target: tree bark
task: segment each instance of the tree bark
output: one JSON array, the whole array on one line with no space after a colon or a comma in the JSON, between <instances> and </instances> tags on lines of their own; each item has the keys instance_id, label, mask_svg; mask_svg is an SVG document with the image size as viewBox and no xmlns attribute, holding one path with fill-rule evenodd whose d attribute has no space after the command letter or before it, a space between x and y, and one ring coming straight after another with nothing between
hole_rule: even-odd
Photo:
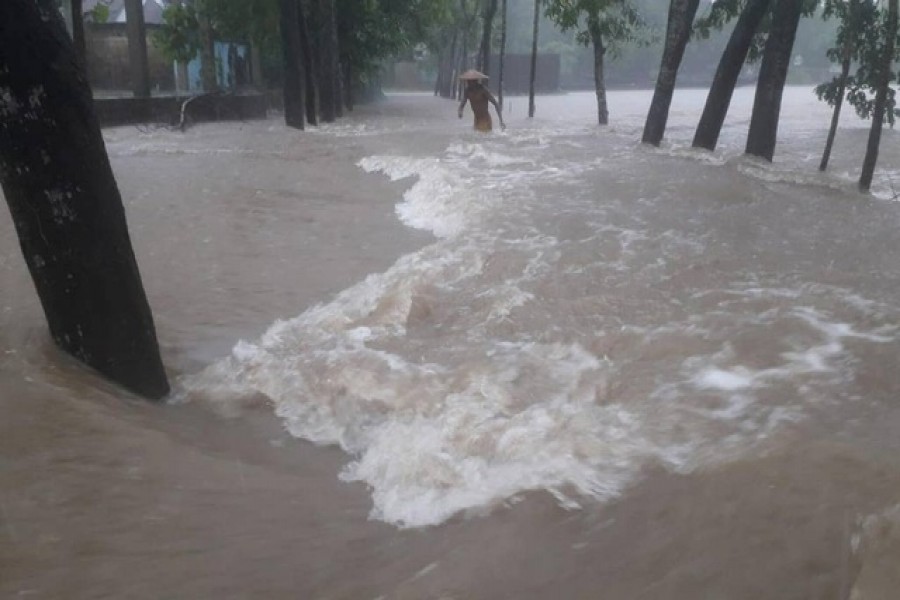
<instances>
[{"instance_id":1,"label":"tree bark","mask_svg":"<svg viewBox=\"0 0 900 600\"><path fill-rule=\"evenodd\" d=\"M284 115L286 125L298 129L304 129L305 113L304 75L302 68L297 0L279 0L281 38L282 42Z\"/></svg>"},{"instance_id":2,"label":"tree bark","mask_svg":"<svg viewBox=\"0 0 900 600\"><path fill-rule=\"evenodd\" d=\"M669 110L679 69L690 34L691 29L699 4L699 0L671 0L668 18L666 38L660 69L642 137L643 142L656 146L660 144L666 127Z\"/></svg>"},{"instance_id":3,"label":"tree bark","mask_svg":"<svg viewBox=\"0 0 900 600\"><path fill-rule=\"evenodd\" d=\"M499 54L498 93L498 103L502 110L504 104L504 77L505 57L507 41L508 0L502 0L501 17L501 36Z\"/></svg>"},{"instance_id":4,"label":"tree bark","mask_svg":"<svg viewBox=\"0 0 900 600\"><path fill-rule=\"evenodd\" d=\"M489 74L490 64L491 43L493 32L493 20L497 11L497 0L484 0L484 9L482 14L483 22L483 27L480 50L480 69L484 74Z\"/></svg>"},{"instance_id":5,"label":"tree bark","mask_svg":"<svg viewBox=\"0 0 900 600\"><path fill-rule=\"evenodd\" d=\"M305 0L298 0L297 7L300 41L304 66L304 82L306 117L307 123L314 126L318 125L318 108L317 67L318 62L317 56L311 36L309 27L310 19L310 9Z\"/></svg>"},{"instance_id":6,"label":"tree bark","mask_svg":"<svg viewBox=\"0 0 900 600\"><path fill-rule=\"evenodd\" d=\"M774 154L782 96L791 59L793 46L803 7L803 0L779 0L773 9L771 30L766 41L756 91L745 153L772 161Z\"/></svg>"},{"instance_id":7,"label":"tree bark","mask_svg":"<svg viewBox=\"0 0 900 600\"><path fill-rule=\"evenodd\" d=\"M335 65L337 60L335 38L334 0L319 0L319 86L319 92L320 114L322 121L329 123L335 121L337 117L337 105L338 100L335 83L337 76Z\"/></svg>"},{"instance_id":8,"label":"tree bark","mask_svg":"<svg viewBox=\"0 0 900 600\"><path fill-rule=\"evenodd\" d=\"M126 15L126 30L129 53L129 64L132 87L132 91L135 97L150 97L151 91L147 51L146 30L144 19L143 8L141 0L125 0L124 4Z\"/></svg>"},{"instance_id":9,"label":"tree bark","mask_svg":"<svg viewBox=\"0 0 900 600\"><path fill-rule=\"evenodd\" d=\"M601 125L607 125L609 117L604 74L604 61L606 50L603 40L597 15L592 15L588 20L588 26L592 42L594 54L594 70L595 92L597 100L598 122Z\"/></svg>"},{"instance_id":10,"label":"tree bark","mask_svg":"<svg viewBox=\"0 0 900 600\"><path fill-rule=\"evenodd\" d=\"M841 69L841 73L839 77L838 90L828 135L819 168L820 172L827 169L835 138L846 90L846 85L849 75L852 59L852 47L848 44L843 50Z\"/></svg>"},{"instance_id":11,"label":"tree bark","mask_svg":"<svg viewBox=\"0 0 900 600\"><path fill-rule=\"evenodd\" d=\"M529 109L528 114L529 118L533 118L535 111L535 89L536 69L540 10L540 0L535 0L534 5L533 32L532 46L530 68L529 91Z\"/></svg>"},{"instance_id":12,"label":"tree bark","mask_svg":"<svg viewBox=\"0 0 900 600\"><path fill-rule=\"evenodd\" d=\"M879 70L879 85L876 95L872 118L872 123L859 184L861 190L866 192L870 189L878 156L885 111L887 96L892 76L891 70L898 28L898 0L889 0L885 37L881 64Z\"/></svg>"},{"instance_id":13,"label":"tree bark","mask_svg":"<svg viewBox=\"0 0 900 600\"><path fill-rule=\"evenodd\" d=\"M6 91L0 99L0 181L13 218L25 260L47 319L52 338L60 348L131 391L157 400L168 393L169 387L159 353L154 324L130 241L123 205L108 160L83 68L75 57L73 46L58 12L32 0L3 0L0 4L0 89Z\"/></svg>"},{"instance_id":14,"label":"tree bark","mask_svg":"<svg viewBox=\"0 0 900 600\"><path fill-rule=\"evenodd\" d=\"M711 150L715 149L732 97L734 89L749 52L755 34L770 5L770 0L748 0L741 13L721 58L710 89L703 112L694 137L693 146Z\"/></svg>"}]
</instances>

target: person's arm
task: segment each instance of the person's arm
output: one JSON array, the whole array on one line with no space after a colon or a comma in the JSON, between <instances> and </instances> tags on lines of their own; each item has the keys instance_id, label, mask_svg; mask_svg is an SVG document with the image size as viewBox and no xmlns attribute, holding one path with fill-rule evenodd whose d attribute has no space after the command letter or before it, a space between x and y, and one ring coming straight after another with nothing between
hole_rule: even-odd
<instances>
[{"instance_id":1,"label":"person's arm","mask_svg":"<svg viewBox=\"0 0 900 600\"><path fill-rule=\"evenodd\" d=\"M503 121L502 112L501 108L498 102L494 96L488 91L487 93L489 101L494 107L497 113L501 129L505 129L505 125Z\"/></svg>"},{"instance_id":2,"label":"person's arm","mask_svg":"<svg viewBox=\"0 0 900 600\"><path fill-rule=\"evenodd\" d=\"M462 100L459 106L458 111L458 117L461 119L463 116L463 112L466 104L468 100L467 94L463 93L462 96Z\"/></svg>"}]
</instances>

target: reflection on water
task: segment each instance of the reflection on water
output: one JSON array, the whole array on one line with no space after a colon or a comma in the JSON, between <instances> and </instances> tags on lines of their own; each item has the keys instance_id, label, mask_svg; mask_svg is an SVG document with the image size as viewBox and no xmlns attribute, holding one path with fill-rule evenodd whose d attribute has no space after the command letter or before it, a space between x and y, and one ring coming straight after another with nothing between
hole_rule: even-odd
<instances>
[{"instance_id":1,"label":"reflection on water","mask_svg":"<svg viewBox=\"0 0 900 600\"><path fill-rule=\"evenodd\" d=\"M576 597L647 598L877 597L888 588L879 566L893 552L900 474L889 459L897 450L896 376L900 222L890 183L900 162L893 132L886 132L875 199L856 194L853 184L867 125L848 116L829 174L815 172L829 114L806 89L788 89L775 165L740 157L753 90L740 90L716 154L688 148L704 94L689 90L676 94L667 142L657 151L636 144L650 94L618 91L611 96L612 129L595 128L590 93L540 99L537 119L524 119L524 100L510 99L507 133L479 136L459 126L448 103L425 96L399 96L343 123L303 134L286 133L276 122L206 126L181 134L112 129L106 140L126 198L135 243L179 401L164 410L122 400L49 349L17 249L3 236L1 304L5 424L0 425L7 546L0 555L14 575L1 591L57 594L72 582L81 598L109 589L243 595L261 593L340 597Z\"/></svg>"}]
</instances>

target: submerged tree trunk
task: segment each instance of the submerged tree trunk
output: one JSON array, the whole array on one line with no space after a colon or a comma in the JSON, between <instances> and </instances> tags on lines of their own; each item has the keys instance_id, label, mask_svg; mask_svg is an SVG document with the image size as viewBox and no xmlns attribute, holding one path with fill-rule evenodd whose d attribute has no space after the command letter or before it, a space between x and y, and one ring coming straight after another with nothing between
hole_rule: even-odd
<instances>
[{"instance_id":1,"label":"submerged tree trunk","mask_svg":"<svg viewBox=\"0 0 900 600\"><path fill-rule=\"evenodd\" d=\"M499 54L498 93L498 103L502 110L504 104L503 100L504 96L504 78L505 56L507 40L507 28L508 6L508 0L502 0L501 29L501 36Z\"/></svg>"},{"instance_id":2,"label":"submerged tree trunk","mask_svg":"<svg viewBox=\"0 0 900 600\"><path fill-rule=\"evenodd\" d=\"M337 119L338 109L337 104L339 100L335 83L338 76L335 66L338 59L337 55L334 4L334 0L319 0L319 92L320 114L322 120L328 123L333 122Z\"/></svg>"},{"instance_id":3,"label":"submerged tree trunk","mask_svg":"<svg viewBox=\"0 0 900 600\"><path fill-rule=\"evenodd\" d=\"M493 22L497 9L498 0L483 0L485 4L482 15L483 21L483 28L480 49L479 69L485 74L489 74L490 64L491 45L493 32Z\"/></svg>"},{"instance_id":4,"label":"submerged tree trunk","mask_svg":"<svg viewBox=\"0 0 900 600\"><path fill-rule=\"evenodd\" d=\"M803 0L779 0L773 9L771 30L766 41L756 91L746 147L746 153L769 161L773 159L777 138L778 123L783 92L790 63L795 38L803 7Z\"/></svg>"},{"instance_id":5,"label":"submerged tree trunk","mask_svg":"<svg viewBox=\"0 0 900 600\"><path fill-rule=\"evenodd\" d=\"M284 115L286 125L298 129L304 129L305 115L304 76L301 61L301 54L297 0L279 0L281 38L282 42Z\"/></svg>"},{"instance_id":6,"label":"submerged tree trunk","mask_svg":"<svg viewBox=\"0 0 900 600\"><path fill-rule=\"evenodd\" d=\"M666 127L669 110L679 69L690 35L691 28L699 5L699 0L671 0L669 11L665 44L660 69L641 141L657 146L660 144Z\"/></svg>"},{"instance_id":7,"label":"submerged tree trunk","mask_svg":"<svg viewBox=\"0 0 900 600\"><path fill-rule=\"evenodd\" d=\"M47 319L52 337L59 347L131 391L157 400L168 393L169 387L160 357L153 321L129 238L123 205L110 167L86 79L59 14L32 0L1 0L0 5L0 89L5 90L0 105L0 183L11 212L25 260Z\"/></svg>"},{"instance_id":8,"label":"submerged tree trunk","mask_svg":"<svg viewBox=\"0 0 900 600\"><path fill-rule=\"evenodd\" d=\"M594 52L594 72L595 90L597 101L597 107L598 123L601 125L607 125L609 116L608 109L604 73L604 61L606 50L603 40L597 15L592 15L588 21L588 25Z\"/></svg>"},{"instance_id":9,"label":"submerged tree trunk","mask_svg":"<svg viewBox=\"0 0 900 600\"><path fill-rule=\"evenodd\" d=\"M866 191L870 189L875 167L877 162L887 97L891 80L891 71L898 28L898 0L889 0L888 13L884 43L879 71L879 86L876 92L875 102L872 117L872 123L859 184L861 190Z\"/></svg>"},{"instance_id":10,"label":"submerged tree trunk","mask_svg":"<svg viewBox=\"0 0 900 600\"><path fill-rule=\"evenodd\" d=\"M838 81L838 90L837 94L829 131L819 168L820 172L827 169L835 138L846 90L846 86L851 66L852 56L852 47L848 44L843 50L841 69L841 73Z\"/></svg>"},{"instance_id":11,"label":"submerged tree trunk","mask_svg":"<svg viewBox=\"0 0 900 600\"><path fill-rule=\"evenodd\" d=\"M706 103L693 140L693 146L714 150L716 146L731 100L736 83L745 62L755 34L770 5L770 0L748 0L743 9L721 58L707 98Z\"/></svg>"},{"instance_id":12,"label":"submerged tree trunk","mask_svg":"<svg viewBox=\"0 0 900 600\"><path fill-rule=\"evenodd\" d=\"M305 104L307 123L314 126L318 124L317 79L316 71L317 59L310 33L309 26L310 18L308 6L304 0L298 0L297 7L300 42L303 61Z\"/></svg>"},{"instance_id":13,"label":"submerged tree trunk","mask_svg":"<svg viewBox=\"0 0 900 600\"><path fill-rule=\"evenodd\" d=\"M540 6L540 0L535 0L534 5L533 33L530 68L529 91L529 107L528 114L529 118L533 118L535 111L535 91L536 69L538 40L539 28Z\"/></svg>"},{"instance_id":14,"label":"submerged tree trunk","mask_svg":"<svg viewBox=\"0 0 900 600\"><path fill-rule=\"evenodd\" d=\"M125 0L126 26L129 54L129 70L131 78L132 91L135 97L149 97L151 93L146 38L146 29L144 19L143 8L141 0Z\"/></svg>"}]
</instances>

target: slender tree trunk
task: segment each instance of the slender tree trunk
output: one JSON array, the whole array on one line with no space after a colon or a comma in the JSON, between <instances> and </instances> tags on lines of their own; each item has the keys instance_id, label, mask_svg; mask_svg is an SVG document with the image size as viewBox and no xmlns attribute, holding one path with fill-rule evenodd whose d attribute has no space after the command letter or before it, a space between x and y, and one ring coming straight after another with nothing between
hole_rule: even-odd
<instances>
[{"instance_id":1,"label":"slender tree trunk","mask_svg":"<svg viewBox=\"0 0 900 600\"><path fill-rule=\"evenodd\" d=\"M783 92L791 59L794 42L803 6L803 0L779 0L773 9L771 30L766 41L756 91L746 147L746 153L769 161L773 159L777 138L778 123Z\"/></svg>"},{"instance_id":2,"label":"slender tree trunk","mask_svg":"<svg viewBox=\"0 0 900 600\"><path fill-rule=\"evenodd\" d=\"M161 398L170 390L160 357L152 315L145 295L129 237L123 204L109 163L83 69L74 55L73 45L56 10L30 0L3 0L0 4L0 89L5 90L0 105L0 183L14 222L23 254L48 322L52 338L61 349L128 389L150 398Z\"/></svg>"},{"instance_id":3,"label":"slender tree trunk","mask_svg":"<svg viewBox=\"0 0 900 600\"><path fill-rule=\"evenodd\" d=\"M536 69L539 28L540 6L540 0L535 0L534 5L533 28L533 33L531 57L530 68L529 91L529 109L528 114L529 118L533 118L535 111L535 91Z\"/></svg>"},{"instance_id":4,"label":"slender tree trunk","mask_svg":"<svg viewBox=\"0 0 900 600\"><path fill-rule=\"evenodd\" d=\"M201 45L200 54L200 74L203 91L209 93L219 91L215 51L215 45L212 25L210 19L207 15L201 14L199 20Z\"/></svg>"},{"instance_id":5,"label":"slender tree trunk","mask_svg":"<svg viewBox=\"0 0 900 600\"><path fill-rule=\"evenodd\" d=\"M458 38L458 31L454 31L452 36L450 49L445 55L441 71L441 88L439 93L442 98L450 98L453 96L454 76L454 71L456 63L456 58Z\"/></svg>"},{"instance_id":6,"label":"slender tree trunk","mask_svg":"<svg viewBox=\"0 0 900 600\"><path fill-rule=\"evenodd\" d=\"M841 69L838 85L838 92L836 97L829 131L819 168L820 172L827 169L835 138L846 90L846 84L848 79L851 66L852 56L852 48L848 42L843 51Z\"/></svg>"},{"instance_id":7,"label":"slender tree trunk","mask_svg":"<svg viewBox=\"0 0 900 600\"><path fill-rule=\"evenodd\" d=\"M318 125L317 77L316 66L318 62L316 53L314 49L309 27L310 19L310 9L305 0L298 0L297 6L300 41L304 66L304 82L306 117L307 123L314 126Z\"/></svg>"},{"instance_id":8,"label":"slender tree trunk","mask_svg":"<svg viewBox=\"0 0 900 600\"><path fill-rule=\"evenodd\" d=\"M891 71L898 28L898 0L889 0L886 30L881 63L879 70L879 86L876 92L875 103L872 116L872 123L859 184L861 190L866 192L870 189L878 156L887 98L892 76Z\"/></svg>"},{"instance_id":9,"label":"slender tree trunk","mask_svg":"<svg viewBox=\"0 0 900 600\"><path fill-rule=\"evenodd\" d=\"M126 25L129 53L129 65L131 77L132 90L135 97L147 97L151 95L146 39L146 29L144 21L143 7L141 0L125 0Z\"/></svg>"},{"instance_id":10,"label":"slender tree trunk","mask_svg":"<svg viewBox=\"0 0 900 600\"><path fill-rule=\"evenodd\" d=\"M304 129L305 113L304 75L302 68L297 0L279 0L281 40L282 40L284 117L286 125L298 129Z\"/></svg>"},{"instance_id":11,"label":"slender tree trunk","mask_svg":"<svg viewBox=\"0 0 900 600\"><path fill-rule=\"evenodd\" d=\"M728 110L735 86L745 62L755 34L770 5L770 0L748 0L743 9L721 58L707 98L706 103L693 140L693 146L714 150L716 146Z\"/></svg>"},{"instance_id":12,"label":"slender tree trunk","mask_svg":"<svg viewBox=\"0 0 900 600\"><path fill-rule=\"evenodd\" d=\"M646 121L642 141L656 146L660 144L666 127L669 111L678 72L690 34L691 29L699 4L699 0L671 0L669 12L665 45L654 93Z\"/></svg>"},{"instance_id":13,"label":"slender tree trunk","mask_svg":"<svg viewBox=\"0 0 900 600\"><path fill-rule=\"evenodd\" d=\"M439 97L442 86L442 78L444 73L444 69L446 48L442 48L439 52L438 59L438 63L436 76L434 85L433 94L435 97Z\"/></svg>"},{"instance_id":14,"label":"slender tree trunk","mask_svg":"<svg viewBox=\"0 0 900 600\"><path fill-rule=\"evenodd\" d=\"M497 11L498 0L484 0L483 23L483 27L480 50L480 70L484 73L489 75L490 63L491 46L493 31L493 20Z\"/></svg>"},{"instance_id":15,"label":"slender tree trunk","mask_svg":"<svg viewBox=\"0 0 900 600\"><path fill-rule=\"evenodd\" d=\"M507 38L508 0L502 0L501 29L501 36L499 54L498 94L498 103L502 110L504 104L504 76L505 58Z\"/></svg>"},{"instance_id":16,"label":"slender tree trunk","mask_svg":"<svg viewBox=\"0 0 900 600\"><path fill-rule=\"evenodd\" d=\"M588 25L594 52L594 72L595 90L597 101L598 124L602 125L607 125L609 116L608 109L604 73L604 61L606 50L604 45L597 15L592 15L588 20Z\"/></svg>"},{"instance_id":17,"label":"slender tree trunk","mask_svg":"<svg viewBox=\"0 0 900 600\"><path fill-rule=\"evenodd\" d=\"M322 121L329 123L335 121L337 117L337 99L335 83L337 75L335 68L336 58L335 35L333 31L335 25L334 14L334 0L319 0L319 37L320 41L319 50L319 90L320 112Z\"/></svg>"}]
</instances>

